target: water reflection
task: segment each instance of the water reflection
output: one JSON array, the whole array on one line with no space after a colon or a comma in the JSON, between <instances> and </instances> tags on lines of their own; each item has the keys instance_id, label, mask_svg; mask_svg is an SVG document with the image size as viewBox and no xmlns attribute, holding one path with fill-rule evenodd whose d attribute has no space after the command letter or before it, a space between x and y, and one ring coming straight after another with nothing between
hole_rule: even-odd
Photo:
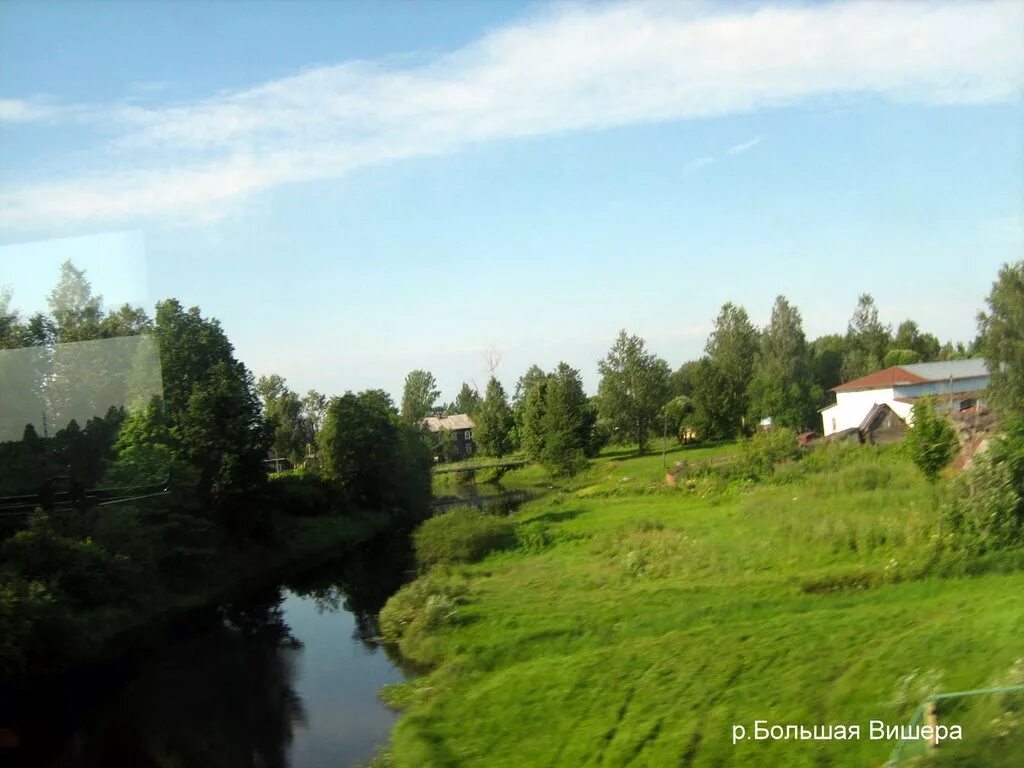
<instances>
[{"instance_id":1,"label":"water reflection","mask_svg":"<svg viewBox=\"0 0 1024 768\"><path fill-rule=\"evenodd\" d=\"M379 638L378 614L390 596L414 574L415 562L407 535L381 537L354 551L344 559L305 573L287 582L286 587L296 595L311 600L318 613L333 613L342 610L351 614L355 621L352 639L362 643L368 650L375 651L380 647Z\"/></svg>"},{"instance_id":2,"label":"water reflection","mask_svg":"<svg viewBox=\"0 0 1024 768\"><path fill-rule=\"evenodd\" d=\"M23 746L13 752L22 766L211 766L219 768L315 768L351 765L367 758L387 739L395 717L375 698L380 686L404 677L377 640L376 614L391 593L402 584L408 564L408 542L397 536L362 548L332 564L193 619L178 638L165 638L159 648L131 661L122 661L44 686L37 681L8 693Z\"/></svg>"}]
</instances>

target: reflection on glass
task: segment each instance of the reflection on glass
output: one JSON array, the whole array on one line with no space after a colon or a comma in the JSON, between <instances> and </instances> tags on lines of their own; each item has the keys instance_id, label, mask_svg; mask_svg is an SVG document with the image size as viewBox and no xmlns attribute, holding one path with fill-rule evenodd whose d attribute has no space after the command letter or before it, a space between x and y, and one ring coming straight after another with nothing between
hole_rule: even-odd
<instances>
[{"instance_id":1,"label":"reflection on glass","mask_svg":"<svg viewBox=\"0 0 1024 768\"><path fill-rule=\"evenodd\" d=\"M141 335L0 350L0 442L21 440L30 425L37 435L48 437L69 426L73 420L80 428L93 418L104 418L110 410L144 407L153 397L162 393L159 351L153 337Z\"/></svg>"}]
</instances>

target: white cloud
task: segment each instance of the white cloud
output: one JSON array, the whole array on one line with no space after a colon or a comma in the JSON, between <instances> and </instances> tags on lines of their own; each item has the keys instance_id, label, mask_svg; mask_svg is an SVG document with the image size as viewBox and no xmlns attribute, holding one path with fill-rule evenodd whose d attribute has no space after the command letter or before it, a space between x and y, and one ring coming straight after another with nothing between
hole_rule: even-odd
<instances>
[{"instance_id":1,"label":"white cloud","mask_svg":"<svg viewBox=\"0 0 1024 768\"><path fill-rule=\"evenodd\" d=\"M355 62L311 69L244 90L221 93L202 100L149 109L129 104L61 106L14 100L0 101L0 121L68 120L101 125L114 142L78 148L93 164L81 175L0 186L0 226L14 229L85 220L209 212L209 206L287 182L341 177L355 168L408 157L452 152L473 143L641 123L711 117L790 105L833 95L874 95L895 101L925 104L978 104L1020 99L1024 82L1024 5L1017 2L961 3L853 2L810 5L627 4L560 8L492 32L459 50L438 56ZM727 151L735 155L754 147L756 140Z\"/></svg>"},{"instance_id":2,"label":"white cloud","mask_svg":"<svg viewBox=\"0 0 1024 768\"><path fill-rule=\"evenodd\" d=\"M713 164L716 162L716 158L712 156L705 156L696 158L690 161L685 165L683 170L685 174L689 175Z\"/></svg>"},{"instance_id":3,"label":"white cloud","mask_svg":"<svg viewBox=\"0 0 1024 768\"><path fill-rule=\"evenodd\" d=\"M748 141L737 144L730 147L726 150L726 154L731 155L737 155L742 154L752 149L762 142L763 138L762 136L758 136Z\"/></svg>"},{"instance_id":4,"label":"white cloud","mask_svg":"<svg viewBox=\"0 0 1024 768\"><path fill-rule=\"evenodd\" d=\"M55 118L61 112L58 108L41 102L37 100L0 99L0 123L26 123L46 121Z\"/></svg>"}]
</instances>

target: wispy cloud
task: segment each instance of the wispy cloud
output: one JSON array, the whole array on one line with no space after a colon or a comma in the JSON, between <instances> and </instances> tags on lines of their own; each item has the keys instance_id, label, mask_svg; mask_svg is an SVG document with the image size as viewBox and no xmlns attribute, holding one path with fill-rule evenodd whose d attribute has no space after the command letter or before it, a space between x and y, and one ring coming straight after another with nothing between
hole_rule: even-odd
<instances>
[{"instance_id":1,"label":"wispy cloud","mask_svg":"<svg viewBox=\"0 0 1024 768\"><path fill-rule=\"evenodd\" d=\"M742 154L752 149L761 143L764 137L760 136L757 136L748 141L736 144L728 148L725 153L729 155L737 155Z\"/></svg>"},{"instance_id":2,"label":"wispy cloud","mask_svg":"<svg viewBox=\"0 0 1024 768\"><path fill-rule=\"evenodd\" d=\"M410 157L450 153L475 143L641 123L711 117L793 105L829 95L876 95L893 101L926 104L979 104L1019 99L1024 81L1024 6L1017 2L844 2L819 5L630 4L562 7L494 31L454 52L313 68L250 88L156 108L136 106L128 99L116 104L58 104L8 99L0 102L0 121L19 122L66 120L104 128L99 132L84 130L79 155L91 159L74 173L0 185L0 228L44 227L90 220L207 213L218 204L286 183L343 177L354 169ZM760 138L730 148L730 155L750 150Z\"/></svg>"},{"instance_id":3,"label":"wispy cloud","mask_svg":"<svg viewBox=\"0 0 1024 768\"><path fill-rule=\"evenodd\" d=\"M61 114L62 109L38 100L0 99L0 123L34 123L52 120Z\"/></svg>"},{"instance_id":4,"label":"wispy cloud","mask_svg":"<svg viewBox=\"0 0 1024 768\"><path fill-rule=\"evenodd\" d=\"M694 173L715 163L717 159L713 156L704 156L693 159L686 164L683 169L684 174L688 175Z\"/></svg>"}]
</instances>

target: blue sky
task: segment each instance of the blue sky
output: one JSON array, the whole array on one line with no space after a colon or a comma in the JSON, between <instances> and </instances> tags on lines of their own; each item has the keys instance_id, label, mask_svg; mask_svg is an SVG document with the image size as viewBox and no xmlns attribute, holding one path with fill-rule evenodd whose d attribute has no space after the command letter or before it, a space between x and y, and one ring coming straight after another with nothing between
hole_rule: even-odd
<instances>
[{"instance_id":1,"label":"blue sky","mask_svg":"<svg viewBox=\"0 0 1024 768\"><path fill-rule=\"evenodd\" d=\"M843 330L860 292L871 291L888 323L912 317L944 339L967 339L999 265L1024 254L1024 6L1019 3L619 4L565 5L494 3L5 3L0 28L0 277L24 312L38 308L64 257L83 266L106 299L145 304L171 295L222 320L240 355L257 374L279 372L296 388L333 392L379 386L397 394L408 369L428 367L451 399L462 380L486 383L485 348L501 350L499 376L508 386L533 361L549 368L562 358L581 369L588 389L596 389L596 363L621 327L640 334L674 366L699 355L719 305L732 299L764 323L776 294L784 293L801 309L809 336Z\"/></svg>"}]
</instances>

